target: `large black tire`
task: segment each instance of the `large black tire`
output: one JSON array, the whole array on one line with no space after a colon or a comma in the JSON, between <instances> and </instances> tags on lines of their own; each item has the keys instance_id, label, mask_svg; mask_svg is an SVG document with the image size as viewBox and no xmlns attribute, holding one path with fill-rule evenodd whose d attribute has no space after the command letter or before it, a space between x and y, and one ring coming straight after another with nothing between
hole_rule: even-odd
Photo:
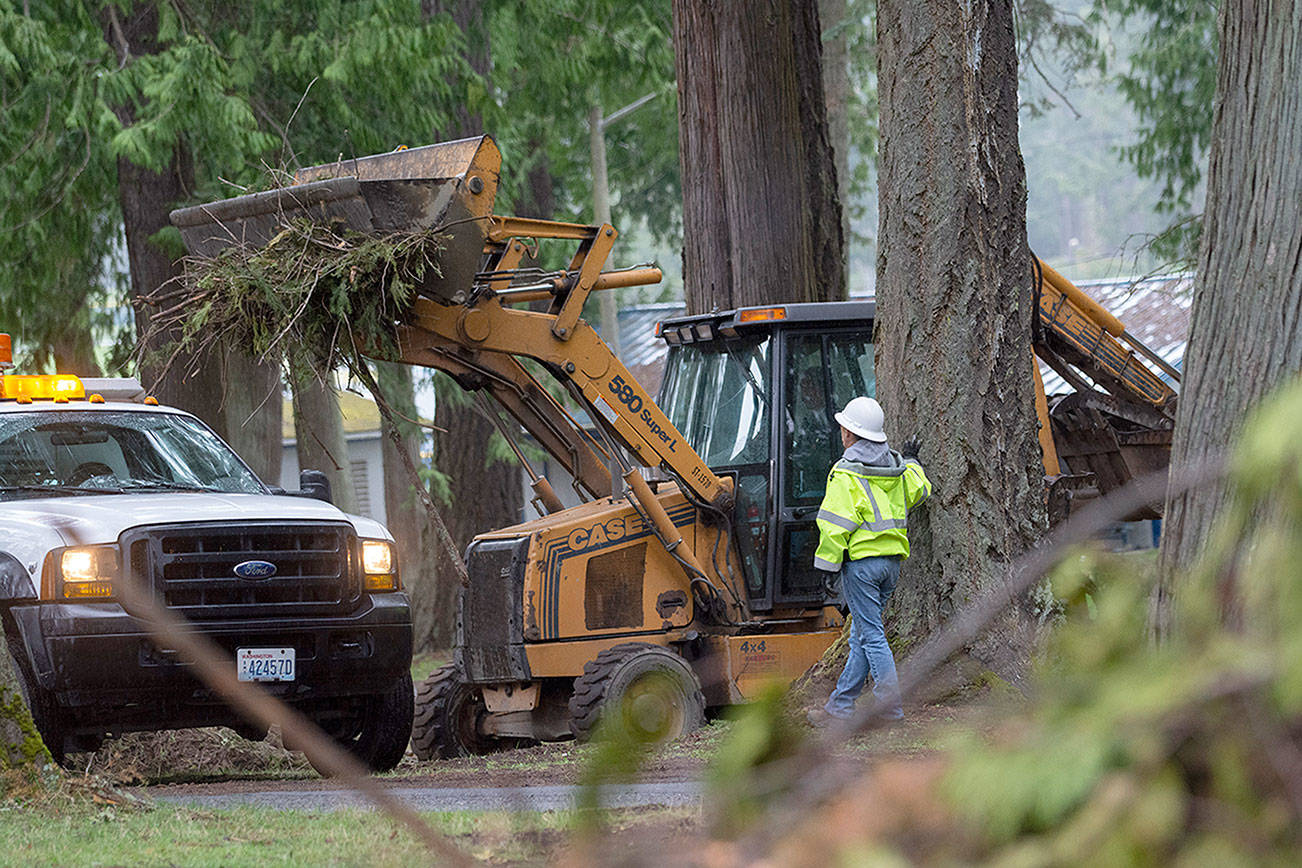
<instances>
[{"instance_id":1,"label":"large black tire","mask_svg":"<svg viewBox=\"0 0 1302 868\"><path fill-rule=\"evenodd\" d=\"M20 691L30 710L37 729L54 762L62 766L66 757L67 735L67 716L52 693L41 686L32 671L12 620L6 618L5 625L7 649L12 662Z\"/></svg>"},{"instance_id":2,"label":"large black tire","mask_svg":"<svg viewBox=\"0 0 1302 868\"><path fill-rule=\"evenodd\" d=\"M419 686L416 692L416 709L412 740L413 750L419 760L446 759L486 754L507 747L500 740L479 734L479 724L486 711L480 691L465 682L455 664L448 664L432 672Z\"/></svg>"},{"instance_id":3,"label":"large black tire","mask_svg":"<svg viewBox=\"0 0 1302 868\"><path fill-rule=\"evenodd\" d=\"M703 726L705 703L699 680L685 660L667 649L644 643L624 643L602 651L584 666L584 674L577 678L569 707L574 736L581 741L590 738L603 715L617 713L626 733L639 742L654 744L667 742Z\"/></svg>"},{"instance_id":4,"label":"large black tire","mask_svg":"<svg viewBox=\"0 0 1302 868\"><path fill-rule=\"evenodd\" d=\"M335 740L373 772L389 771L398 765L405 753L412 733L414 710L413 682L409 672L399 679L385 692L368 698L362 707L359 718L346 736ZM327 773L318 768L318 772Z\"/></svg>"}]
</instances>

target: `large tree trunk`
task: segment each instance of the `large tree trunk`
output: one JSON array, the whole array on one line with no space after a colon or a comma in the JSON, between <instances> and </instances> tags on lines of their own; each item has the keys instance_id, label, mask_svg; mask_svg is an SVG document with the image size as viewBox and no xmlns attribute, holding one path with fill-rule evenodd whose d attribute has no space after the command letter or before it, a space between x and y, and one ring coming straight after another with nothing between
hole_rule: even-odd
<instances>
[{"instance_id":1,"label":"large tree trunk","mask_svg":"<svg viewBox=\"0 0 1302 868\"><path fill-rule=\"evenodd\" d=\"M385 435L382 446L386 523L398 547L402 580L411 598L414 640L417 651L445 648L452 644L450 615L456 612L456 584L452 581L438 581L439 548L427 514L414 486L421 483L411 478L399 449L403 449L416 467L421 466L421 443L424 437L420 427L398 417L396 422L401 439L400 445ZM376 378L385 399L394 412L410 419L418 419L412 372L407 365L382 362L376 364Z\"/></svg>"},{"instance_id":2,"label":"large tree trunk","mask_svg":"<svg viewBox=\"0 0 1302 868\"><path fill-rule=\"evenodd\" d=\"M124 158L118 161L118 175L131 281L131 297L136 306L135 318L136 332L142 341L141 378L146 388L164 404L184 409L198 416L220 433L226 426L222 410L220 362L209 352L200 357L180 356L168 367L169 345L180 336L176 333L154 335L145 343L151 312L137 301L169 281L181 278L181 264L168 250L151 240L152 236L170 225L168 218L171 208L186 197L193 180L190 166L178 152L164 171L156 172L137 166Z\"/></svg>"},{"instance_id":3,"label":"large tree trunk","mask_svg":"<svg viewBox=\"0 0 1302 868\"><path fill-rule=\"evenodd\" d=\"M169 366L165 363L172 353L168 345L179 338L179 332L154 335L146 342L151 311L137 302L183 272L178 256L154 239L158 232L170 228L169 211L189 196L194 186L194 172L190 153L182 142L175 147L169 166L157 172L135 165L125 158L118 159L119 191L126 239L137 337L141 340L141 378L146 388L165 404L187 410L207 422L220 436L233 444L263 478L274 483L279 475L279 430L281 410L279 400L262 402L280 376L276 363L257 364L241 350L213 351L197 356L182 354ZM162 48L158 40L158 4L138 2L124 18L112 7L102 12L105 37L125 66L140 56L157 54ZM127 126L134 122L133 108L128 103L114 109L120 122ZM239 393L227 400L226 384L235 384Z\"/></svg>"},{"instance_id":4,"label":"large tree trunk","mask_svg":"<svg viewBox=\"0 0 1302 868\"><path fill-rule=\"evenodd\" d=\"M1038 445L1032 381L1030 273L1025 221L1026 188L1017 135L1017 77L1012 5L994 0L963 5L935 0L883 0L878 7L880 126L880 241L877 280L877 385L894 443L916 433L923 440L921 459L934 485L933 497L909 519L912 555L899 582L893 623L901 636L915 640L935 630L959 607L1002 581L1008 564L1037 540L1044 526L1043 471ZM1031 639L1023 612L1013 611L970 651L1000 672L1016 672Z\"/></svg>"},{"instance_id":5,"label":"large tree trunk","mask_svg":"<svg viewBox=\"0 0 1302 868\"><path fill-rule=\"evenodd\" d=\"M309 374L301 377L293 386L293 410L294 414L297 458L301 470L311 469L324 472L330 483L334 502L343 512L356 513L357 500L352 478L350 462L337 395L329 382L329 374L324 380Z\"/></svg>"},{"instance_id":6,"label":"large tree trunk","mask_svg":"<svg viewBox=\"0 0 1302 868\"><path fill-rule=\"evenodd\" d=\"M435 435L435 464L448 478L449 509L443 513L450 533L459 550L463 551L477 533L520 522L524 502L522 471L514 459L494 459L489 456L489 443L499 437L493 425L477 411L473 397L464 392L448 375L436 374L437 401L435 423L442 430Z\"/></svg>"},{"instance_id":7,"label":"large tree trunk","mask_svg":"<svg viewBox=\"0 0 1302 868\"><path fill-rule=\"evenodd\" d=\"M8 652L8 640L4 633L4 624L0 620L0 773L12 770L35 770L50 761L50 756L32 719L31 712L24 700L17 680L19 676Z\"/></svg>"},{"instance_id":8,"label":"large tree trunk","mask_svg":"<svg viewBox=\"0 0 1302 868\"><path fill-rule=\"evenodd\" d=\"M518 522L523 504L521 472L514 461L491 461L487 455L488 445L497 435L491 423L482 417L462 390L451 378L438 373L435 377L436 393L436 425L446 431L435 433L433 458L436 469L446 478L448 499L442 516L458 549L463 552L475 534ZM491 53L478 0L429 0L422 6L426 14L446 11L465 36L466 62L480 77L489 77ZM455 615L455 581L452 569L444 569L431 603L434 616L430 635L424 644L418 635L416 643L445 648L452 644ZM482 134L482 118L468 111L459 112L451 129L441 131L439 138L455 138Z\"/></svg>"},{"instance_id":9,"label":"large tree trunk","mask_svg":"<svg viewBox=\"0 0 1302 868\"><path fill-rule=\"evenodd\" d=\"M682 184L684 196L684 271L687 309L694 313L754 304L841 299L846 291L842 221L832 149L829 143L822 79L822 56L817 4L792 0L759 0L723 5L697 0L673 0L674 40L679 96Z\"/></svg>"},{"instance_id":10,"label":"large tree trunk","mask_svg":"<svg viewBox=\"0 0 1302 868\"><path fill-rule=\"evenodd\" d=\"M150 311L138 303L139 299L171 280L178 279L183 271L177 257L151 238L170 226L169 211L188 196L194 185L193 166L186 151L178 145L165 169L156 172L136 165L124 157L118 160L118 184L126 241L137 336L142 340L141 378L146 388L165 404L191 411L221 433L226 426L222 412L220 367L209 353L202 358L181 357L164 373L168 344L177 337L173 334L156 336L145 345L143 341L149 326ZM112 7L104 11L105 36L124 66L141 56L159 53L157 3L137 3L124 18ZM125 127L135 122L132 106L128 103L116 108L117 117Z\"/></svg>"},{"instance_id":11,"label":"large tree trunk","mask_svg":"<svg viewBox=\"0 0 1302 868\"><path fill-rule=\"evenodd\" d=\"M842 266L848 279L849 252L852 239L849 214L850 142L848 107L850 95L848 42L846 32L850 25L851 13L847 6L847 0L819 0L820 24L822 28L823 60L823 83L826 108L829 140L832 148L837 182L837 195L840 206L843 244L842 249Z\"/></svg>"},{"instance_id":12,"label":"large tree trunk","mask_svg":"<svg viewBox=\"0 0 1302 868\"><path fill-rule=\"evenodd\" d=\"M1220 11L1220 60L1205 212L1182 389L1172 451L1172 468L1197 468L1228 448L1236 435L1247 410L1278 385L1302 371L1302 143L1302 16L1302 2L1259 3L1248 0L1226 0ZM1170 631L1170 607L1180 569L1193 561L1226 503L1226 489L1209 485L1168 499L1160 560L1160 580L1154 625L1159 636Z\"/></svg>"},{"instance_id":13,"label":"large tree trunk","mask_svg":"<svg viewBox=\"0 0 1302 868\"><path fill-rule=\"evenodd\" d=\"M69 267L65 269L64 285L58 289L58 295L68 300L59 313L59 321L49 324L49 353L56 372L73 374L83 377L103 376L95 351L95 342L89 305L89 289L96 276L85 267L84 257L70 255L66 261Z\"/></svg>"},{"instance_id":14,"label":"large tree trunk","mask_svg":"<svg viewBox=\"0 0 1302 868\"><path fill-rule=\"evenodd\" d=\"M526 174L526 183L518 195L514 210L517 216L552 219L556 210L556 200L555 181L551 173L545 142L536 140L531 142L530 167Z\"/></svg>"},{"instance_id":15,"label":"large tree trunk","mask_svg":"<svg viewBox=\"0 0 1302 868\"><path fill-rule=\"evenodd\" d=\"M226 441L266 483L278 486L281 472L283 398L279 366L271 363L260 363L249 354L238 350L226 350L224 354L223 386L225 431L221 433Z\"/></svg>"}]
</instances>

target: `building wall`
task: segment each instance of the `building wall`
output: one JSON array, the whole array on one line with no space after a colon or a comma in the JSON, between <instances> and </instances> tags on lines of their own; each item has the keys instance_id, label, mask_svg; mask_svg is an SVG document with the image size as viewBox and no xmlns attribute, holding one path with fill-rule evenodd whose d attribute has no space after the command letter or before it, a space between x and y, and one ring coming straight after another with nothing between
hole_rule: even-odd
<instances>
[{"instance_id":1,"label":"building wall","mask_svg":"<svg viewBox=\"0 0 1302 868\"><path fill-rule=\"evenodd\" d=\"M360 514L384 523L386 522L381 439L379 432L360 432L346 437L354 485L357 494ZM279 485L288 490L297 490L299 486L298 478L299 470L295 439L282 440L283 450Z\"/></svg>"}]
</instances>

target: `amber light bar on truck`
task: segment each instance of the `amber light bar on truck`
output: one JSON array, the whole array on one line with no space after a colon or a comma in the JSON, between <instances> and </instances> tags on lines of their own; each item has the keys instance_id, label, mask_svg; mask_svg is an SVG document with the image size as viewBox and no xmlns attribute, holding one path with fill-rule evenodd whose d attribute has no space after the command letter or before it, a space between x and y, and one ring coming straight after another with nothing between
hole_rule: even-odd
<instances>
[{"instance_id":1,"label":"amber light bar on truck","mask_svg":"<svg viewBox=\"0 0 1302 868\"><path fill-rule=\"evenodd\" d=\"M85 391L80 379L74 375L6 375L0 378L0 400L14 400L20 403L28 403L35 400L49 400L60 402L85 399Z\"/></svg>"}]
</instances>

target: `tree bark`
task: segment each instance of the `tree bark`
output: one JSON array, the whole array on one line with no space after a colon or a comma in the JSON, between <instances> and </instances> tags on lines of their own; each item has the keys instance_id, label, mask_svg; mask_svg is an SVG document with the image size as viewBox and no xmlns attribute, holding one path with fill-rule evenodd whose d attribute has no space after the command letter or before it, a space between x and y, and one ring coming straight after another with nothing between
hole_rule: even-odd
<instances>
[{"instance_id":1,"label":"tree bark","mask_svg":"<svg viewBox=\"0 0 1302 868\"><path fill-rule=\"evenodd\" d=\"M684 199L684 271L687 308L692 313L762 303L832 300L846 297L844 241L835 165L828 135L822 76L822 54L817 4L788 0L753 0L725 6L698 0L673 0L675 58L679 90L680 157Z\"/></svg>"},{"instance_id":2,"label":"tree bark","mask_svg":"<svg viewBox=\"0 0 1302 868\"><path fill-rule=\"evenodd\" d=\"M141 381L163 403L193 412L221 434L226 427L222 412L220 366L212 356L179 358L164 374L167 344L176 339L176 334L158 335L146 343L150 314L139 302L140 298L183 274L179 259L157 242L156 234L170 227L169 214L175 204L185 199L194 187L193 164L182 146L177 145L167 166L158 172L136 165L124 157L118 159L118 185L127 248L130 278L130 297L135 308L136 333L141 342ZM123 19L112 6L103 12L105 39L116 52L123 67L141 56L157 54L163 49L158 40L158 6L153 3L137 3ZM134 123L134 110L129 103L114 108L119 121L126 127Z\"/></svg>"},{"instance_id":3,"label":"tree bark","mask_svg":"<svg viewBox=\"0 0 1302 868\"><path fill-rule=\"evenodd\" d=\"M551 173L545 142L535 141L531 143L531 167L526 174L526 183L515 204L515 212L518 216L542 219L552 219L556 211L556 197L555 182Z\"/></svg>"},{"instance_id":4,"label":"tree bark","mask_svg":"<svg viewBox=\"0 0 1302 868\"><path fill-rule=\"evenodd\" d=\"M435 434L435 464L448 478L448 509L444 513L445 520L457 548L463 552L476 534L520 522L524 502L522 472L515 460L495 459L489 455L489 444L499 436L492 424L479 413L471 397L447 375L435 374L437 397L435 423L442 431Z\"/></svg>"},{"instance_id":5,"label":"tree bark","mask_svg":"<svg viewBox=\"0 0 1302 868\"><path fill-rule=\"evenodd\" d=\"M878 7L880 126L880 241L877 278L877 385L894 443L917 433L923 440L921 459L934 485L933 497L908 520L913 555L907 560L895 599L893 624L907 642L937 629L959 607L1004 580L1006 565L1035 542L1044 529L1043 470L1038 446L1032 379L1030 271L1025 221L1026 185L1017 136L1017 75L1012 4L993 0L965 5L932 0L883 0ZM1016 673L1033 637L1022 605L969 651L1001 673Z\"/></svg>"},{"instance_id":6,"label":"tree bark","mask_svg":"<svg viewBox=\"0 0 1302 868\"><path fill-rule=\"evenodd\" d=\"M320 470L326 474L331 486L334 504L344 512L356 513L357 501L352 479L350 461L337 396L326 374L325 380L311 375L304 376L293 385L293 409L295 422L296 450L300 469Z\"/></svg>"},{"instance_id":7,"label":"tree bark","mask_svg":"<svg viewBox=\"0 0 1302 868\"><path fill-rule=\"evenodd\" d=\"M224 353L223 389L224 395L223 419L226 425L222 437L245 461L263 481L278 486L281 472L283 399L279 366L272 363L261 363L245 352L227 349Z\"/></svg>"},{"instance_id":8,"label":"tree bark","mask_svg":"<svg viewBox=\"0 0 1302 868\"><path fill-rule=\"evenodd\" d=\"M849 162L850 142L848 104L850 94L849 61L846 33L850 17L846 0L819 0L820 24L822 28L823 62L822 76L827 117L829 141L832 149L837 181L837 196L840 203L842 238L842 266L848 282L849 251L852 239L849 212Z\"/></svg>"},{"instance_id":9,"label":"tree bark","mask_svg":"<svg viewBox=\"0 0 1302 868\"><path fill-rule=\"evenodd\" d=\"M140 375L144 386L164 404L187 410L203 420L238 451L264 479L274 483L279 475L281 409L279 400L262 401L280 376L276 363L258 364L238 348L195 355L181 354L169 367L166 362L172 351L168 345L179 339L179 332L154 335L147 341L151 312L138 301L183 273L179 257L158 241L158 233L170 228L169 211L189 196L194 186L194 171L190 154L183 141L175 146L168 166L156 172L122 158L118 160L119 195L125 231L137 336L140 341ZM164 48L158 41L158 4L138 2L124 18L111 6L102 13L105 38L124 67L139 57L156 54ZM114 109L119 121L126 127L135 121L132 105L124 104ZM227 384L237 384L228 399Z\"/></svg>"},{"instance_id":10,"label":"tree bark","mask_svg":"<svg viewBox=\"0 0 1302 868\"><path fill-rule=\"evenodd\" d=\"M1206 202L1183 383L1172 449L1172 469L1198 467L1226 450L1234 440L1247 411L1269 392L1302 370L1302 142L1302 30L1302 1L1267 3L1250 0L1227 0L1220 8L1220 56ZM1194 561L1228 499L1223 486L1206 486L1167 500L1159 566L1160 580L1153 613L1153 630L1161 638L1171 631L1171 606L1182 568Z\"/></svg>"},{"instance_id":11,"label":"tree bark","mask_svg":"<svg viewBox=\"0 0 1302 868\"><path fill-rule=\"evenodd\" d=\"M60 269L64 278L56 294L65 301L57 307L57 321L47 323L49 360L57 373L67 373L85 377L100 377L103 373L96 356L89 299L92 282L97 277L87 267L83 257L70 255L63 260L68 266Z\"/></svg>"},{"instance_id":12,"label":"tree bark","mask_svg":"<svg viewBox=\"0 0 1302 868\"><path fill-rule=\"evenodd\" d=\"M19 676L7 650L9 646L4 631L3 619L0 619L0 772L12 770L34 770L51 761L50 755L44 744L32 718L31 712L24 700L17 680Z\"/></svg>"},{"instance_id":13,"label":"tree bark","mask_svg":"<svg viewBox=\"0 0 1302 868\"><path fill-rule=\"evenodd\" d=\"M382 446L386 522L398 548L402 581L411 598L415 650L420 651L449 647L453 641L450 613L455 613L456 585L451 581L438 581L438 546L426 512L415 490L406 465L391 438L383 437ZM376 379L386 401L395 412L410 419L418 419L412 372L408 366L380 361L376 366ZM424 437L420 427L398 418L397 424L403 440L402 447L418 468L422 462L420 445Z\"/></svg>"},{"instance_id":14,"label":"tree bark","mask_svg":"<svg viewBox=\"0 0 1302 868\"><path fill-rule=\"evenodd\" d=\"M463 552L476 533L518 523L523 504L521 472L514 462L489 460L487 447L497 434L490 422L481 416L458 384L443 374L436 374L436 425L446 432L435 433L433 456L434 467L446 478L448 491L444 520L458 550ZM427 15L446 11L465 36L466 62L479 75L487 80L491 67L491 52L478 0L430 0L422 7ZM455 580L451 569L444 569L432 591L432 600L417 602L418 608L433 607L433 622L426 645L430 647L448 647L452 644L455 613ZM453 128L441 132L440 138L457 138L482 134L482 117L464 109L455 116ZM528 193L535 193L532 177Z\"/></svg>"},{"instance_id":15,"label":"tree bark","mask_svg":"<svg viewBox=\"0 0 1302 868\"><path fill-rule=\"evenodd\" d=\"M443 14L449 15L453 22L463 34L465 49L464 58L472 71L485 80L489 79L491 55L487 29L483 19L483 0L421 0L421 15L424 20ZM482 119L472 106L461 103L454 107L452 129L461 131L462 136L479 135L476 131L482 129Z\"/></svg>"}]
</instances>

